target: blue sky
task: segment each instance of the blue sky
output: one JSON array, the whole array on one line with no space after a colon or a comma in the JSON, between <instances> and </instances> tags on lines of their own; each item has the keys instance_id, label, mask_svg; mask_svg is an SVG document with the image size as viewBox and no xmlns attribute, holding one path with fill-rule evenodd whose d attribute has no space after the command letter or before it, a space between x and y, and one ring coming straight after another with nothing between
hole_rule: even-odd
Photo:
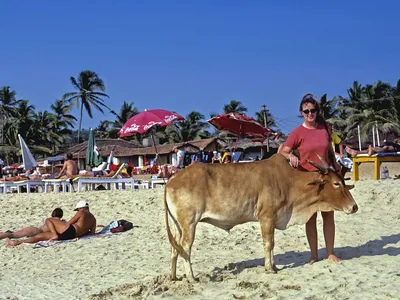
<instances>
[{"instance_id":1,"label":"blue sky","mask_svg":"<svg viewBox=\"0 0 400 300\"><path fill-rule=\"evenodd\" d=\"M303 94L310 92L320 96L327 92L329 97L344 95L355 79L364 84L380 80L394 84L400 77L400 42L398 38L400 31L400 20L397 13L400 9L400 2L395 0L377 1L259 1L101 1L26 1L0 1L0 31L2 38L0 49L0 86L8 85L17 92L18 98L28 99L38 110L46 109L66 92L72 91L69 76L77 77L80 71L87 69L97 72L104 81L110 98L105 103L118 112L124 101L133 102L139 110L157 108L169 109L185 115L194 110L201 112L208 118L211 112L221 113L224 105L235 99L242 102L249 110L248 115L253 116L265 103L285 133L300 124L297 107ZM109 114L94 113L94 120L84 114L83 127L96 127L101 120L114 118Z\"/></svg>"}]
</instances>

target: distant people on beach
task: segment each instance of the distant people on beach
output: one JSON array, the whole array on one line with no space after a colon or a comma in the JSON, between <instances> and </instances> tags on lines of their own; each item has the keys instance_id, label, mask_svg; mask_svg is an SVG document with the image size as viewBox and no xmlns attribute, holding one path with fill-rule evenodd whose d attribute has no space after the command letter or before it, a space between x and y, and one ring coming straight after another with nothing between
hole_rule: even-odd
<instances>
[{"instance_id":1,"label":"distant people on beach","mask_svg":"<svg viewBox=\"0 0 400 300\"><path fill-rule=\"evenodd\" d=\"M45 223L42 226L38 227L31 226L23 228L21 230L14 232L9 231L0 233L0 239L9 238L11 239L14 238L31 237L36 235L40 233L48 232L49 230ZM51 214L51 218L55 218L56 219L61 220L63 216L63 210L60 208L55 208Z\"/></svg>"},{"instance_id":2,"label":"distant people on beach","mask_svg":"<svg viewBox=\"0 0 400 300\"><path fill-rule=\"evenodd\" d=\"M11 240L10 238L6 238L7 244L11 246L17 246L23 243L35 243L40 241L51 240L67 240L86 235L91 235L95 234L96 224L96 219L93 214L89 210L89 205L86 200L82 200L78 202L74 211L77 211L73 218L69 222L64 222L58 219L52 218L46 219L45 224L49 230L49 231L36 234L35 236L22 240Z\"/></svg>"},{"instance_id":3,"label":"distant people on beach","mask_svg":"<svg viewBox=\"0 0 400 300\"><path fill-rule=\"evenodd\" d=\"M181 150L176 146L173 147L173 151L174 153L175 151L177 160L174 166L174 167L176 170L183 169L184 167L184 160L185 152Z\"/></svg>"},{"instance_id":4,"label":"distant people on beach","mask_svg":"<svg viewBox=\"0 0 400 300\"><path fill-rule=\"evenodd\" d=\"M76 177L79 173L79 169L76 162L73 159L73 155L70 153L68 153L65 161L63 167L59 173L58 176L54 177L57 179L62 178L71 178L69 179Z\"/></svg>"},{"instance_id":5,"label":"distant people on beach","mask_svg":"<svg viewBox=\"0 0 400 300\"><path fill-rule=\"evenodd\" d=\"M384 145L381 147L374 147L371 145L369 145L368 150L361 150L359 151L346 146L345 150L348 153L353 157L357 156L359 154L367 154L370 156L376 153L389 152L400 152L400 137L399 137L394 141L396 142L384 142Z\"/></svg>"}]
</instances>

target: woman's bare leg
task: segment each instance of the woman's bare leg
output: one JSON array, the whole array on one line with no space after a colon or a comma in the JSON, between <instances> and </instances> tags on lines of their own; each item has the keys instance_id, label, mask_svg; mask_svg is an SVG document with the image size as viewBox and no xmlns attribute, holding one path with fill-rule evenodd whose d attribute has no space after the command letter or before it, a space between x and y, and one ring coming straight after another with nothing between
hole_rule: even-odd
<instances>
[{"instance_id":1,"label":"woman's bare leg","mask_svg":"<svg viewBox=\"0 0 400 300\"><path fill-rule=\"evenodd\" d=\"M311 252L311 257L309 263L312 264L317 261L318 261L318 253L317 236L318 238L316 224L317 217L317 213L315 213L309 220L306 224L306 233Z\"/></svg>"},{"instance_id":2,"label":"woman's bare leg","mask_svg":"<svg viewBox=\"0 0 400 300\"><path fill-rule=\"evenodd\" d=\"M46 233L41 233L29 238L22 240L12 240L8 238L6 238L6 241L8 245L13 246L17 246L23 243L35 243L41 241L49 240L53 236L51 232L44 232Z\"/></svg>"},{"instance_id":3,"label":"woman's bare leg","mask_svg":"<svg viewBox=\"0 0 400 300\"><path fill-rule=\"evenodd\" d=\"M334 262L339 262L342 260L334 254L334 248L335 232L334 213L333 211L331 212L323 212L321 213L323 218L323 228L327 254L328 259Z\"/></svg>"}]
</instances>

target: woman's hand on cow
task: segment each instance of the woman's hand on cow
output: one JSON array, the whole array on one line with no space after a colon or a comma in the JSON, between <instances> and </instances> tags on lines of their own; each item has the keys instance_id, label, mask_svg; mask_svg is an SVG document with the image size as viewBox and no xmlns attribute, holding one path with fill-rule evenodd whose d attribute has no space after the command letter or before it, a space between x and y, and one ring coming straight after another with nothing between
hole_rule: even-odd
<instances>
[{"instance_id":1,"label":"woman's hand on cow","mask_svg":"<svg viewBox=\"0 0 400 300\"><path fill-rule=\"evenodd\" d=\"M289 160L292 166L292 167L297 168L299 164L299 158L293 154L291 152L289 155Z\"/></svg>"}]
</instances>

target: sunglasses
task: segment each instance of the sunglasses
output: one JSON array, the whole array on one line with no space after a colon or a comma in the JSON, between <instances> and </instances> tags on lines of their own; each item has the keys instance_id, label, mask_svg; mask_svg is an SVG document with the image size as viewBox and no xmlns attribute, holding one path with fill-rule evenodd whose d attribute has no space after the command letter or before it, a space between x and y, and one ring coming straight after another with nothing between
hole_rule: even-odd
<instances>
[{"instance_id":1,"label":"sunglasses","mask_svg":"<svg viewBox=\"0 0 400 300\"><path fill-rule=\"evenodd\" d=\"M303 113L307 115L310 113L316 113L317 109L309 109L311 110L305 109L307 110L303 110Z\"/></svg>"}]
</instances>

